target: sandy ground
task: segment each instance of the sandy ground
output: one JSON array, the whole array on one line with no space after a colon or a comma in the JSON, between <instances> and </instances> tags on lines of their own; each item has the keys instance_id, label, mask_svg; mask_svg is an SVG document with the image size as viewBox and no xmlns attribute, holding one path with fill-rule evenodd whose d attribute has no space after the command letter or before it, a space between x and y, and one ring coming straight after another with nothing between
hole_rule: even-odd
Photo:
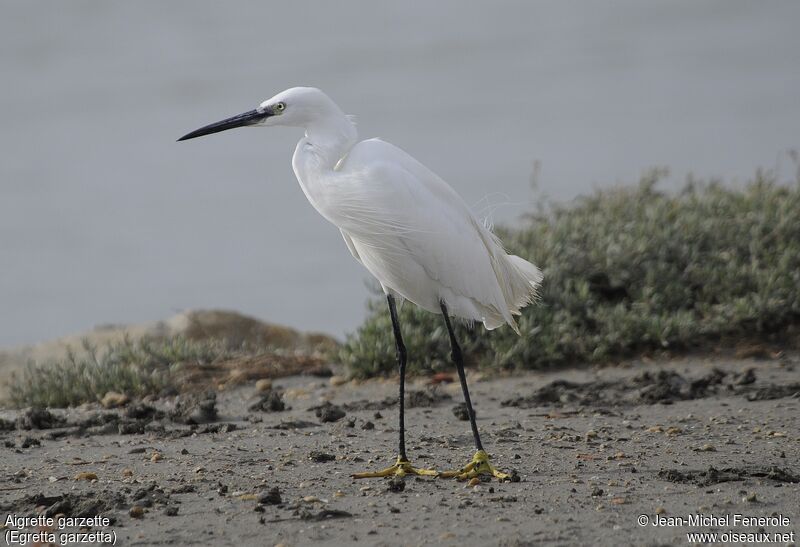
<instances>
[{"instance_id":1,"label":"sandy ground","mask_svg":"<svg viewBox=\"0 0 800 547\"><path fill-rule=\"evenodd\" d=\"M272 392L258 393L252 384L206 398L152 401L113 411L91 408L52 413L4 412L0 486L0 511L5 515L108 516L113 522L92 529L117 534L119 545L190 544L221 545L632 545L691 544L687 531L759 533L759 525L743 526L733 516L784 516L789 522L761 525L760 532L788 534L773 545L794 544L800 527L800 360L796 354L765 360L690 359L661 363L521 376L488 380L472 375L473 395L484 442L498 468L518 471L520 482L485 482L473 487L451 479L409 478L399 484L382 479L352 480L348 474L391 464L396 454L396 409L391 406L396 380L335 386L326 378L293 377L275 381ZM459 420L453 409L462 400L457 382L432 388L424 378L412 382L407 415L409 457L415 463L444 470L465 464L473 454L468 422ZM699 514L732 519L701 526L673 521ZM640 517L673 519L672 526L639 525ZM309 411L327 400L335 406Z\"/></svg>"}]
</instances>

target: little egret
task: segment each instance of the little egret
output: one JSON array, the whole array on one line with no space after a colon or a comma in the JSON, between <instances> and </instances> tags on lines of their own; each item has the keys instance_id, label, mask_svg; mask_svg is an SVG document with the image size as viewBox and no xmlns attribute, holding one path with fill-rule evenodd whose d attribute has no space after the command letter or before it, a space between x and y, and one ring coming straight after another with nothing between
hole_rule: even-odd
<instances>
[{"instance_id":1,"label":"little egret","mask_svg":"<svg viewBox=\"0 0 800 547\"><path fill-rule=\"evenodd\" d=\"M292 160L294 173L308 201L326 219L339 229L350 252L380 283L386 296L393 329L399 373L399 454L394 465L381 471L353 474L354 478L381 477L411 474L468 479L487 474L503 480L511 478L493 467L482 446L466 380L461 352L449 315L468 321L480 321L488 330L507 324L519 334L514 316L534 300L543 275L535 265L517 256L507 254L498 238L476 218L461 197L443 180L400 148L376 138L358 142L356 126L326 94L316 88L297 87L281 92L248 112L202 127L178 139L182 141L238 127L251 126L291 126L305 129L305 136L298 142ZM442 314L450 339L451 355L458 373L477 452L469 463L460 469L445 473L412 467L405 450L404 399L406 356L396 306L405 299L434 314Z\"/></svg>"}]
</instances>

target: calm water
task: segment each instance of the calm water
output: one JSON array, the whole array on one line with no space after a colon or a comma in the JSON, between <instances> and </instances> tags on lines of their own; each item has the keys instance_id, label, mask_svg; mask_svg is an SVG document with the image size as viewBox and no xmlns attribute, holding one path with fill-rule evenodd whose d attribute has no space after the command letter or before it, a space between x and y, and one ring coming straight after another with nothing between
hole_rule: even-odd
<instances>
[{"instance_id":1,"label":"calm water","mask_svg":"<svg viewBox=\"0 0 800 547\"><path fill-rule=\"evenodd\" d=\"M551 197L565 200L598 186L633 180L648 166L669 165L677 185L687 171L742 181L758 166L794 170L782 151L800 145L800 2L719 1L713 2L432 2L421 8L349 0L329 3L188 1L182 2L42 2L23 0L4 3L0 23L0 151L0 346L33 342L107 323L158 319L192 306L231 308L290 325L343 335L363 319L366 273L351 259L338 233L308 206L291 172L290 157L299 134L291 129L247 129L176 145L175 138L201 125L248 109L280 90L297 84L324 88L345 110L358 116L362 137L381 136L406 149L447 179L470 203L499 222L513 222L534 199L528 183L535 159L542 162L540 188Z\"/></svg>"}]
</instances>

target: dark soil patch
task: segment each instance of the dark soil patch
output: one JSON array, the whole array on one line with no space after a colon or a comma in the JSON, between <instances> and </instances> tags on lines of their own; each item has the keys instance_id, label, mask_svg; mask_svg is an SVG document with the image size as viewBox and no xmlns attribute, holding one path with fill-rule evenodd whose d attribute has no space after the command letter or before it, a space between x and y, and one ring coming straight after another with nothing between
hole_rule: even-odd
<instances>
[{"instance_id":1,"label":"dark soil patch","mask_svg":"<svg viewBox=\"0 0 800 547\"><path fill-rule=\"evenodd\" d=\"M273 428L271 429L286 430L303 429L311 427L319 427L319 424L312 422L301 420L288 420L271 427Z\"/></svg>"},{"instance_id":2,"label":"dark soil patch","mask_svg":"<svg viewBox=\"0 0 800 547\"><path fill-rule=\"evenodd\" d=\"M42 514L47 517L53 517L60 514L70 517L91 517L101 515L109 517L114 522L114 518L107 513L111 511L125 508L128 502L125 496L118 492L104 490L90 493L70 493L49 496L42 493L36 494L19 499L3 506L1 510L23 514Z\"/></svg>"},{"instance_id":3,"label":"dark soil patch","mask_svg":"<svg viewBox=\"0 0 800 547\"><path fill-rule=\"evenodd\" d=\"M448 394L439 390L437 386L433 386L427 389L410 391L406 393L405 402L407 408L428 408L436 406L441 403L450 400L452 397ZM377 410L383 410L397 407L398 402L398 398L394 396L390 396L378 401L359 400L342 405L345 410L350 411Z\"/></svg>"},{"instance_id":4,"label":"dark soil patch","mask_svg":"<svg viewBox=\"0 0 800 547\"><path fill-rule=\"evenodd\" d=\"M319 451L312 451L309 455L309 459L314 462L319 463L334 461L337 459L335 455Z\"/></svg>"},{"instance_id":5,"label":"dark soil patch","mask_svg":"<svg viewBox=\"0 0 800 547\"><path fill-rule=\"evenodd\" d=\"M760 401L776 399L788 397L800 397L800 383L793 383L795 384L781 385L772 385L760 388L747 394L747 399L750 401Z\"/></svg>"},{"instance_id":6,"label":"dark soil patch","mask_svg":"<svg viewBox=\"0 0 800 547\"><path fill-rule=\"evenodd\" d=\"M41 430L63 427L67 421L64 417L57 415L45 409L39 408L30 408L18 416L16 423L17 429L24 430L38 429Z\"/></svg>"},{"instance_id":7,"label":"dark soil patch","mask_svg":"<svg viewBox=\"0 0 800 547\"><path fill-rule=\"evenodd\" d=\"M719 469L710 466L707 470L683 471L672 469L658 471L658 477L663 480L679 483L692 484L703 487L724 482L741 481L751 478L764 478L778 482L800 483L800 477L785 469L774 466L770 467L761 466L748 468L730 467Z\"/></svg>"},{"instance_id":8,"label":"dark soil patch","mask_svg":"<svg viewBox=\"0 0 800 547\"><path fill-rule=\"evenodd\" d=\"M663 404L671 404L677 401L699 399L718 394L742 394L752 401L787 397L800 393L800 384L763 386L758 388L752 386L756 380L755 372L751 368L742 373L731 375L714 367L710 372L700 378L690 379L674 371L660 370L655 372L645 371L627 380L579 383L561 380L554 381L538 389L529 395L519 396L502 401L502 405L524 408L571 405L581 406L610 407Z\"/></svg>"}]
</instances>

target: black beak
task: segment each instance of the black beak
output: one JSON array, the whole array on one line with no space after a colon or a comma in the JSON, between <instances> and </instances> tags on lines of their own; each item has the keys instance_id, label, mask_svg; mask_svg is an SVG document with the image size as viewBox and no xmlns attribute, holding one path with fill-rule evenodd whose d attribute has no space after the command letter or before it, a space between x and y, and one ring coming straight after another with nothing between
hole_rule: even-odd
<instances>
[{"instance_id":1,"label":"black beak","mask_svg":"<svg viewBox=\"0 0 800 547\"><path fill-rule=\"evenodd\" d=\"M177 141L182 141L215 133L238 127L242 127L257 124L273 114L268 110L260 111L256 109L226 119L221 121L204 126L181 137Z\"/></svg>"}]
</instances>

